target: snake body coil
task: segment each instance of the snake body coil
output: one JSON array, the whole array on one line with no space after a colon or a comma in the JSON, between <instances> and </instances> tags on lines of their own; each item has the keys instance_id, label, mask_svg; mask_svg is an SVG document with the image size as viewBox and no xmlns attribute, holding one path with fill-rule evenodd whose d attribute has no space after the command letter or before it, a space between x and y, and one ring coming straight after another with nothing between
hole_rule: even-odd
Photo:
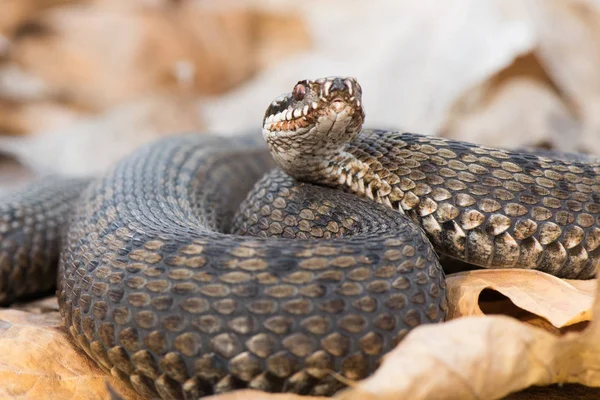
<instances>
[{"instance_id":1,"label":"snake body coil","mask_svg":"<svg viewBox=\"0 0 600 400\"><path fill-rule=\"evenodd\" d=\"M339 372L351 379L361 379L374 370L380 358L416 325L443 320L446 310L445 283L435 251L479 266L536 268L562 277L589 278L595 273L600 245L598 165L573 163L430 137L377 130L361 130L363 119L360 85L351 77L299 82L291 93L273 101L263 120L263 134L275 162L298 182L275 169L254 185L274 164L267 150L253 135L229 139L207 136L174 137L146 146L91 183L68 182L69 192L51 182L10 198L0 205L0 270L5 303L49 287L48 282L26 284L38 276L50 276L54 250L60 253L57 291L61 313L74 339L100 366L128 381L145 397L193 398L243 387L328 395L342 387L331 371ZM61 241L63 225L69 229Z\"/></svg>"}]
</instances>

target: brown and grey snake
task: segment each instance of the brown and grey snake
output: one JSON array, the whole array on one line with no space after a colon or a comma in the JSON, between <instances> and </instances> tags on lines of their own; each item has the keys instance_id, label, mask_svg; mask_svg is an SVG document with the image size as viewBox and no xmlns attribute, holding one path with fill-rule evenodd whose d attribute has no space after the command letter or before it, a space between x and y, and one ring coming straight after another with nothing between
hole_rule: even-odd
<instances>
[{"instance_id":1,"label":"brown and grey snake","mask_svg":"<svg viewBox=\"0 0 600 400\"><path fill-rule=\"evenodd\" d=\"M58 264L58 300L63 319L75 342L102 368L128 382L143 396L189 399L245 387L267 390L330 395L344 386L336 373L354 381L372 373L381 357L417 325L443 321L447 308L444 276L437 253L483 267L537 269L563 278L592 278L600 260L600 164L565 161L427 136L362 128L364 116L360 86L354 78L335 77L297 83L293 91L274 100L265 113L262 133L231 138L193 135L165 139L146 146L123 160L104 176L93 180L45 180L0 201L0 288L4 305L54 289Z\"/></svg>"}]
</instances>

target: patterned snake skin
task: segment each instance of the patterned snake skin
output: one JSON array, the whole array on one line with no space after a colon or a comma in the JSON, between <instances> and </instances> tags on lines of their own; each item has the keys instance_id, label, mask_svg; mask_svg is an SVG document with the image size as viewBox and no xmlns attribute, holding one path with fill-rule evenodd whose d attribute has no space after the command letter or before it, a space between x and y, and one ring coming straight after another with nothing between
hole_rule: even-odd
<instances>
[{"instance_id":1,"label":"patterned snake skin","mask_svg":"<svg viewBox=\"0 0 600 400\"><path fill-rule=\"evenodd\" d=\"M132 384L137 391L148 398L191 399L244 387L330 396L343 386L335 372L355 381L373 372L382 356L418 324L442 321L447 309L444 276L435 252L484 267L515 267L539 269L561 277L592 278L599 261L600 166L588 163L569 162L414 134L361 129L364 117L360 87L354 78L335 78L299 82L291 93L277 98L266 111L262 132L271 154L258 134L232 138L189 136L166 139L142 148L118 164L105 177L90 182L50 180L0 201L0 283L4 304L51 289L56 258L60 255L57 290L61 314L74 339L102 368ZM282 170L272 170L274 160Z\"/></svg>"}]
</instances>

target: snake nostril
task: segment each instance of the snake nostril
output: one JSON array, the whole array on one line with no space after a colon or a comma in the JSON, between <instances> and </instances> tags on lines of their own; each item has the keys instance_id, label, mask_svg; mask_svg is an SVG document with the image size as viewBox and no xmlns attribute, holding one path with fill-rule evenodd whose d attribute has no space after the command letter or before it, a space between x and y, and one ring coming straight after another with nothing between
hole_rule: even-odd
<instances>
[{"instance_id":1,"label":"snake nostril","mask_svg":"<svg viewBox=\"0 0 600 400\"><path fill-rule=\"evenodd\" d=\"M339 78L335 78L330 88L330 92L332 93L338 91L347 91L347 89L348 89L343 80Z\"/></svg>"}]
</instances>

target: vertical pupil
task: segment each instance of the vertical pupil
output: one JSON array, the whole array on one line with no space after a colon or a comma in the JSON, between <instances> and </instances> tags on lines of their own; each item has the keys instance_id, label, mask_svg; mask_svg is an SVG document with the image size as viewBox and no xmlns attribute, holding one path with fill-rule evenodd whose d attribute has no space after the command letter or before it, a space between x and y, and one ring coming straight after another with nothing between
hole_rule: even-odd
<instances>
[{"instance_id":1,"label":"vertical pupil","mask_svg":"<svg viewBox=\"0 0 600 400\"><path fill-rule=\"evenodd\" d=\"M295 92L294 94L297 100L301 100L304 96L305 92L305 89L303 85L297 85L294 92Z\"/></svg>"}]
</instances>

